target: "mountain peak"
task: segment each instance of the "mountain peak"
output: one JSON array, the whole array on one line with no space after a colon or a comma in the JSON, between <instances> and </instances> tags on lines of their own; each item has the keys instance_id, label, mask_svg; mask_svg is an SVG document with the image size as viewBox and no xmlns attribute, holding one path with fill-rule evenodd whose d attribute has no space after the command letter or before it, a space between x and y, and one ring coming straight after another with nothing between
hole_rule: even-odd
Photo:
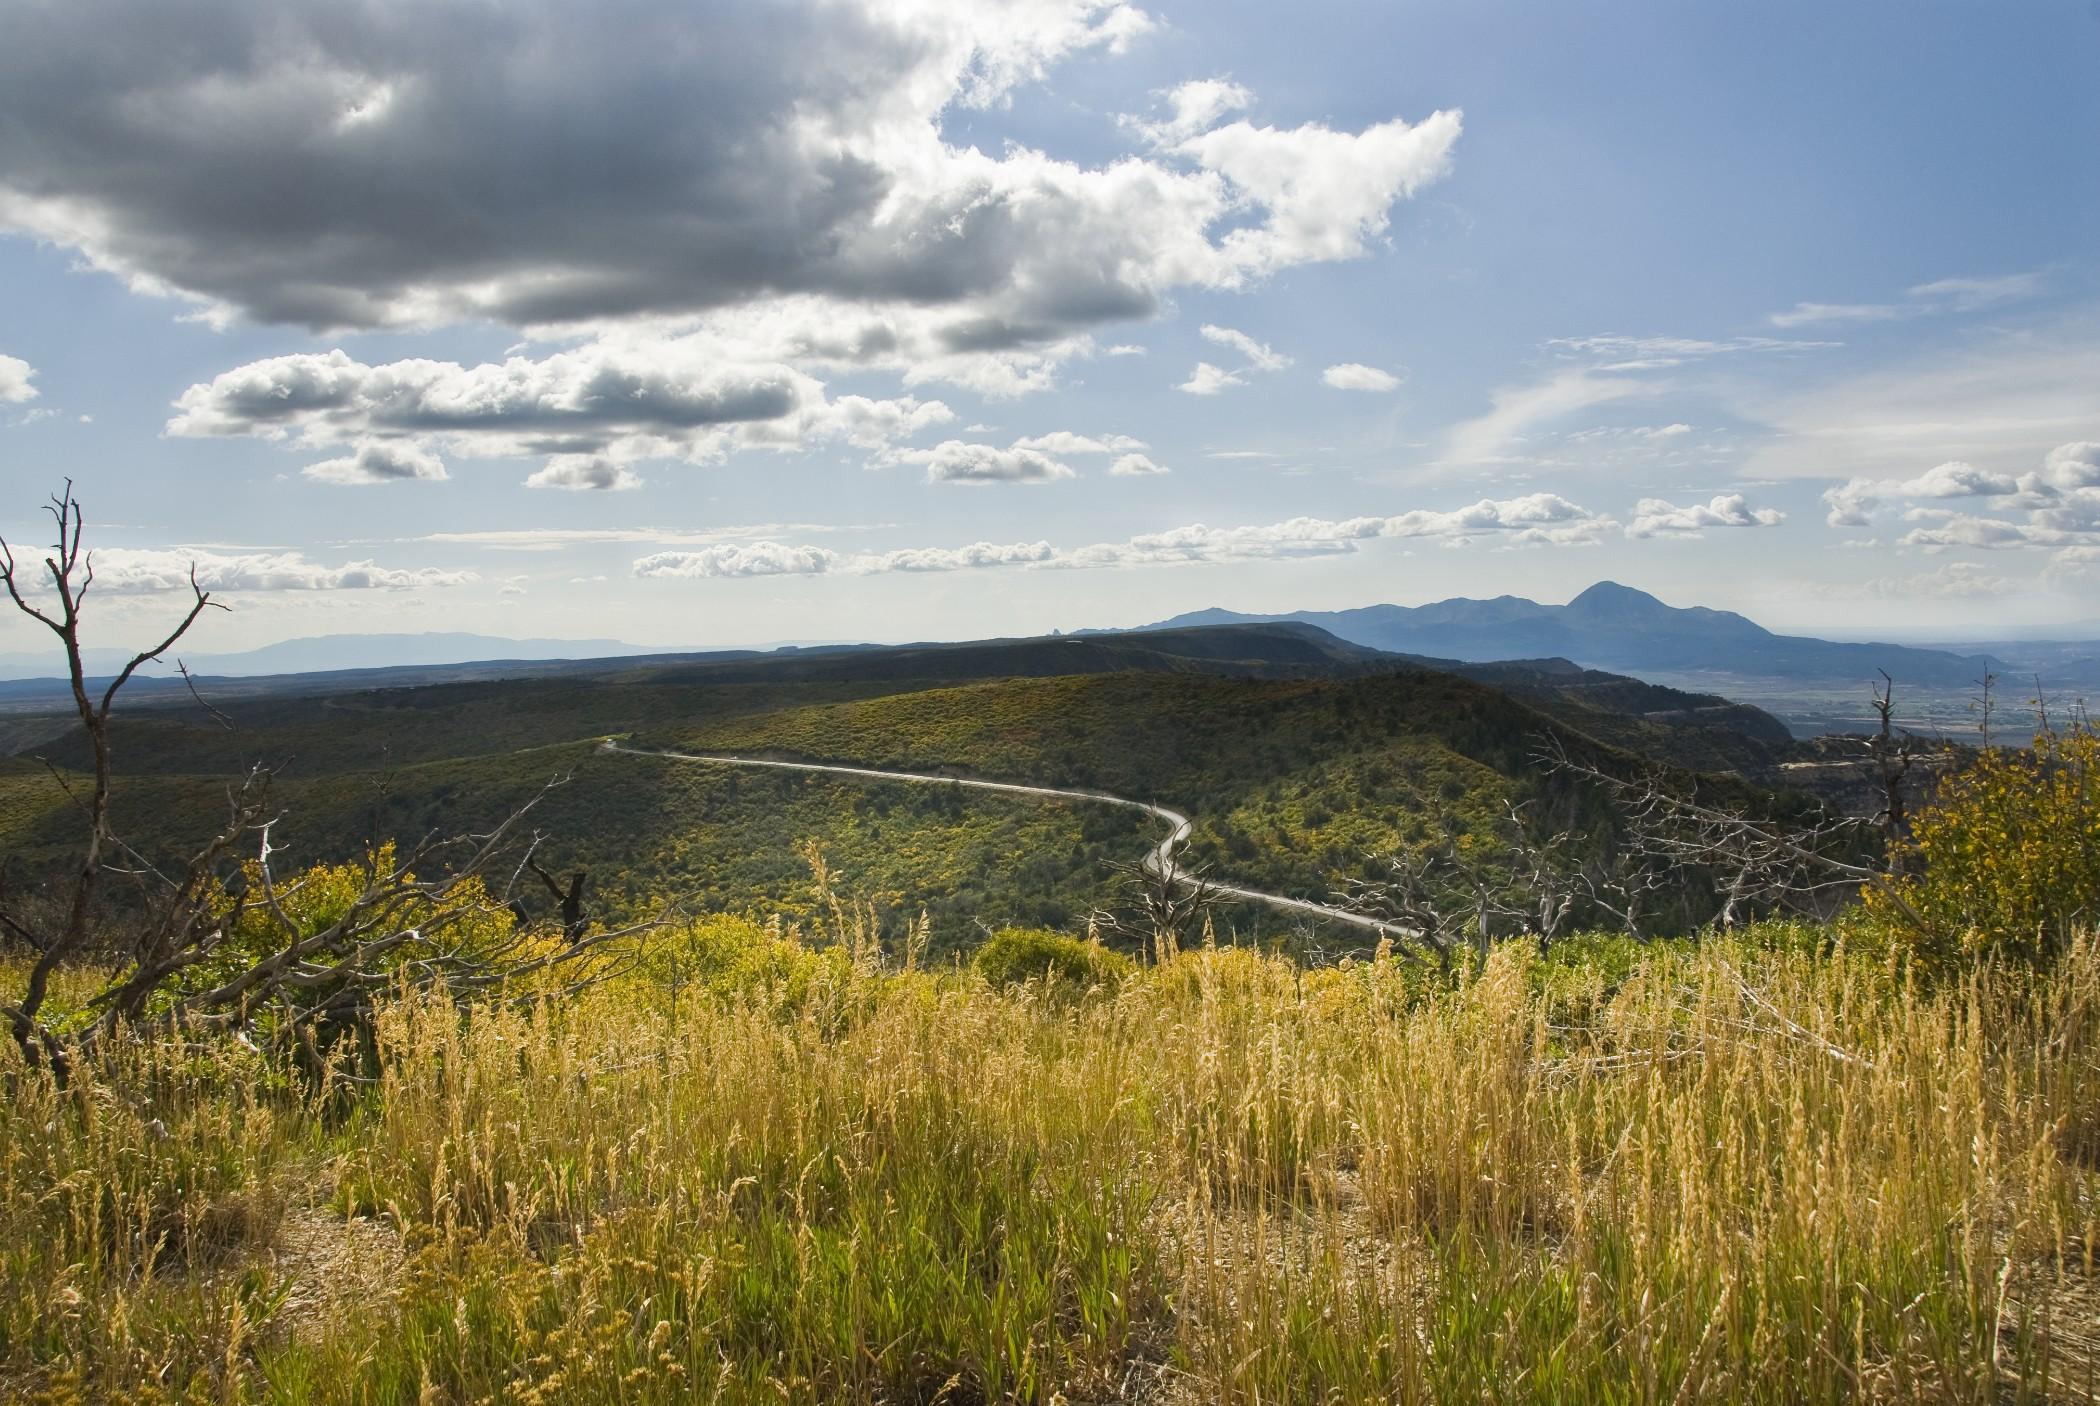
<instances>
[{"instance_id":1,"label":"mountain peak","mask_svg":"<svg viewBox=\"0 0 2100 1406\"><path fill-rule=\"evenodd\" d=\"M1650 614L1667 611L1671 608L1649 593L1611 581L1598 581L1569 601L1565 608L1570 611L1594 615Z\"/></svg>"}]
</instances>

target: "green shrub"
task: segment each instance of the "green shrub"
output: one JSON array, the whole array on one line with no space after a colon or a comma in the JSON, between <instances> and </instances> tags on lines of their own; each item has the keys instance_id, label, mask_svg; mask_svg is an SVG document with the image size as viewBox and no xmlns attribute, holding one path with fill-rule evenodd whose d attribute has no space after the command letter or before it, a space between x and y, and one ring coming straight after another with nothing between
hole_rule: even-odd
<instances>
[{"instance_id":1,"label":"green shrub","mask_svg":"<svg viewBox=\"0 0 2100 1406\"><path fill-rule=\"evenodd\" d=\"M1911 934L1917 949L1929 959L1964 960L1981 956L2033 962L2053 957L2069 946L2075 933L2100 915L2100 736L2082 722L2062 732L2044 731L2029 749L1990 748L1943 784L1933 803L1917 814L1903 856L1903 876L1888 886L1869 886L1863 897L1869 914Z\"/></svg>"},{"instance_id":2,"label":"green shrub","mask_svg":"<svg viewBox=\"0 0 2100 1406\"><path fill-rule=\"evenodd\" d=\"M1108 949L1100 943L1045 930L1009 927L995 932L978 951L972 965L992 985L1009 985L1032 980L1083 987L1118 983L1134 970L1132 959Z\"/></svg>"},{"instance_id":3,"label":"green shrub","mask_svg":"<svg viewBox=\"0 0 2100 1406\"><path fill-rule=\"evenodd\" d=\"M844 953L836 948L813 950L788 933L744 917L714 914L649 936L637 974L666 993L700 993L723 1003L762 997L792 1007L801 1005L821 978L839 979L850 964Z\"/></svg>"}]
</instances>

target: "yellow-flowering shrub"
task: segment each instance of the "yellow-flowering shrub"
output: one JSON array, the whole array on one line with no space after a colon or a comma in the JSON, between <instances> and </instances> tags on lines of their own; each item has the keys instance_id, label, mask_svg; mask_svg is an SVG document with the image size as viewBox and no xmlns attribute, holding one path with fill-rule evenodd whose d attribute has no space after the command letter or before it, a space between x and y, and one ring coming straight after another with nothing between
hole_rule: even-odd
<instances>
[{"instance_id":1,"label":"yellow-flowering shrub","mask_svg":"<svg viewBox=\"0 0 2100 1406\"><path fill-rule=\"evenodd\" d=\"M1933 803L1917 815L1903 857L1901 876L1885 886L1870 886L1864 898L1871 913L1914 932L1929 955L1939 958L1990 955L2037 961L2063 949L2075 929L2100 919L2100 736L2083 723L2063 732L2044 731L2029 750L1989 749L1945 783Z\"/></svg>"}]
</instances>

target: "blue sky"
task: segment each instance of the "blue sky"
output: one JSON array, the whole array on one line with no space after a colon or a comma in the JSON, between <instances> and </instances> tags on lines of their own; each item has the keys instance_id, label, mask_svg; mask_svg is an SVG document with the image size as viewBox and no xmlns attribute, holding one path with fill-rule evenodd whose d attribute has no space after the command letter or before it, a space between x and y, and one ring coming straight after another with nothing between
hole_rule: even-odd
<instances>
[{"instance_id":1,"label":"blue sky","mask_svg":"<svg viewBox=\"0 0 2100 1406\"><path fill-rule=\"evenodd\" d=\"M235 607L198 646L218 652L318 632L447 629L701 645L796 639L959 637L1141 622L1209 604L1268 611L1512 592L1556 601L1603 577L1795 629L1984 637L2100 621L2100 7L2090 3L1337 5L788 0L754 3L292 5L216 0L68 8L0 0L0 402L1 523L11 543L41 544L36 500L71 474L95 524L111 642L150 628L191 559ZM9 620L0 650L35 645Z\"/></svg>"}]
</instances>

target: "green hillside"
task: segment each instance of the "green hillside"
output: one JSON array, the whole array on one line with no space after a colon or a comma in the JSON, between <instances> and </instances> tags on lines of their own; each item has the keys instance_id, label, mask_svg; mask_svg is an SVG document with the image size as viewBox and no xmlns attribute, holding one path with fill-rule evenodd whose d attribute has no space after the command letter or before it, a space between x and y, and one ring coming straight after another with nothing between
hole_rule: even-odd
<instances>
[{"instance_id":1,"label":"green hillside","mask_svg":"<svg viewBox=\"0 0 2100 1406\"><path fill-rule=\"evenodd\" d=\"M118 720L118 824L148 856L200 841L223 813L225 780L261 760L275 769L276 843L297 863L351 856L373 841L483 828L560 777L531 817L553 864L590 869L601 913L620 917L667 899L697 911L791 911L808 897L802 842L817 841L837 866L902 919L924 907L942 949L973 944L985 924L1072 925L1115 898L1113 864L1135 858L1155 836L1145 818L1117 808L871 781L744 771L602 752L595 740L616 733L672 750L753 753L1099 790L1166 804L1195 818L1190 857L1233 883L1322 900L1372 853L1487 833L1519 802L1588 832L1603 825L1587 800L1539 773L1533 754L1548 731L1600 758L1613 750L1699 769L1764 775L1778 753L1751 731L1706 722L1695 697L1538 663L1497 667L1507 687L1371 655L1298 625L817 653L616 669L599 676L484 681L312 696L272 693L222 702L230 727L196 709L144 708ZM20 756L0 772L0 854L24 872L60 862L75 842L77 819L52 773ZM1232 909L1225 920L1250 938L1287 938L1294 925L1266 911ZM86 763L77 737L37 748L61 769Z\"/></svg>"}]
</instances>

